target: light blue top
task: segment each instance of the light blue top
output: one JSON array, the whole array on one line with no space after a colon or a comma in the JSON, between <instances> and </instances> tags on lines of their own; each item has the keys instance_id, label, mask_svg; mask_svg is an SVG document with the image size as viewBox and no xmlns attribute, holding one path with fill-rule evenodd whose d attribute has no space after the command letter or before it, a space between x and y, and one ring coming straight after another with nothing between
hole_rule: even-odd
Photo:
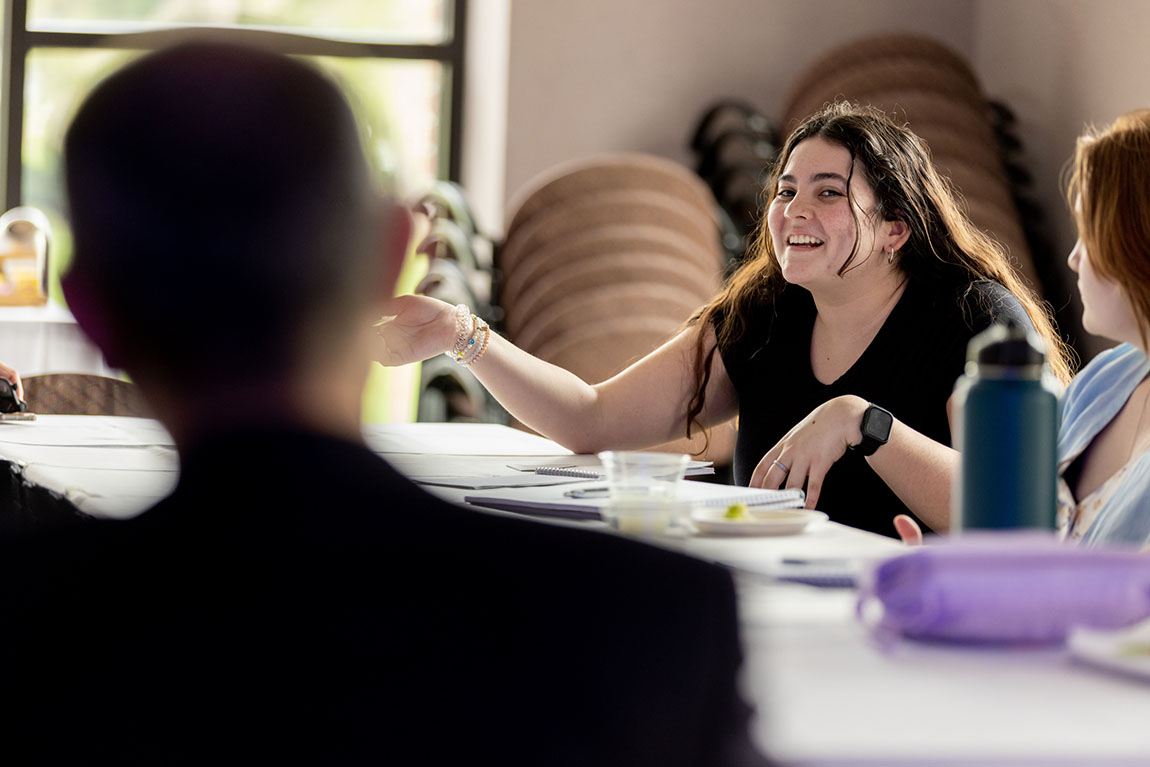
<instances>
[{"instance_id":1,"label":"light blue top","mask_svg":"<svg viewBox=\"0 0 1150 767\"><path fill-rule=\"evenodd\" d=\"M1069 538L1080 538L1083 545L1128 544L1142 547L1150 545L1150 450L1134 456L1105 483L1087 498L1075 500L1062 476L1068 465L1080 455L1121 410L1137 386L1150 372L1150 361L1142 351L1129 344L1123 344L1096 355L1071 381L1062 398L1058 447L1059 465L1059 521Z\"/></svg>"}]
</instances>

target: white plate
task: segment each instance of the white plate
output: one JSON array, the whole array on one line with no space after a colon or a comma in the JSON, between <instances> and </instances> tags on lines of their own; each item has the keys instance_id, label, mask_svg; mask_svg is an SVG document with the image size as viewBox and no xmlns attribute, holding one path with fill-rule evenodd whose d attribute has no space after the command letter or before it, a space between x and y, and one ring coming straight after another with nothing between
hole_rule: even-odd
<instances>
[{"instance_id":1,"label":"white plate","mask_svg":"<svg viewBox=\"0 0 1150 767\"><path fill-rule=\"evenodd\" d=\"M1075 627L1069 634L1067 644L1071 655L1084 662L1113 671L1135 676L1150 680L1150 622L1143 622L1130 627L1111 631Z\"/></svg>"},{"instance_id":2,"label":"white plate","mask_svg":"<svg viewBox=\"0 0 1150 767\"><path fill-rule=\"evenodd\" d=\"M764 510L760 511L749 510L747 519L725 519L726 509L706 509L692 512L691 521L698 532L703 535L742 536L790 535L800 533L812 522L825 520L829 517L824 512L812 510L796 509Z\"/></svg>"}]
</instances>

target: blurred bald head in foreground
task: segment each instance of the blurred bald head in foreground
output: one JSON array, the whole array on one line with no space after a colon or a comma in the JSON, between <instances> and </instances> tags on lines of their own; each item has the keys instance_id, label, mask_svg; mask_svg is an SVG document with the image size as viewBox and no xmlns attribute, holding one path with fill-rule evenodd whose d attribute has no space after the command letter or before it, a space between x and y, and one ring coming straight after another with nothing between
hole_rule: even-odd
<instances>
[{"instance_id":1,"label":"blurred bald head in foreground","mask_svg":"<svg viewBox=\"0 0 1150 767\"><path fill-rule=\"evenodd\" d=\"M353 112L337 87L313 67L277 53L220 42L185 42L131 63L102 81L81 107L66 136L64 161L75 244L75 257L63 285L77 319L113 365L127 370L180 441L194 438L222 417L276 420L289 416L346 436L357 426L372 320L384 314L398 274L410 228L406 215L377 191Z\"/></svg>"}]
</instances>

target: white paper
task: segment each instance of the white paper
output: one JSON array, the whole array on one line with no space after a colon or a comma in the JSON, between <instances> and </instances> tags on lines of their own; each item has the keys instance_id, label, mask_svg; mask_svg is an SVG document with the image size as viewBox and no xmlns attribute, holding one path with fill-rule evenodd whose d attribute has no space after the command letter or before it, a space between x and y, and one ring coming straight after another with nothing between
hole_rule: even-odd
<instances>
[{"instance_id":1,"label":"white paper","mask_svg":"<svg viewBox=\"0 0 1150 767\"><path fill-rule=\"evenodd\" d=\"M410 424L365 424L362 434L369 447L375 452L383 454L398 453L437 453L453 455L552 455L570 453L544 437L495 424L425 423Z\"/></svg>"},{"instance_id":2,"label":"white paper","mask_svg":"<svg viewBox=\"0 0 1150 767\"><path fill-rule=\"evenodd\" d=\"M593 515L607 503L606 493L594 494L588 497L573 497L568 494L572 489L586 491L591 488L606 488L601 481L585 481L570 485L554 487L534 487L506 488L494 493L466 495L464 501L476 505L507 510L529 512L585 512ZM778 498L784 492L696 481L683 481L676 488L676 500L698 506L711 507L736 503L755 505ZM781 508L802 506L802 498L797 498Z\"/></svg>"},{"instance_id":3,"label":"white paper","mask_svg":"<svg viewBox=\"0 0 1150 767\"><path fill-rule=\"evenodd\" d=\"M428 477L441 477L448 476L481 478L521 474L508 467L508 456L456 455L439 455L392 453L379 453L380 456L397 470L416 481ZM560 459L560 455L516 457L512 460L524 460L541 465L548 461Z\"/></svg>"},{"instance_id":4,"label":"white paper","mask_svg":"<svg viewBox=\"0 0 1150 767\"><path fill-rule=\"evenodd\" d=\"M419 484L452 487L472 490L567 485L587 480L583 478L541 475L531 473L520 473L513 475L506 475L485 477L467 476L426 476L412 479Z\"/></svg>"}]
</instances>

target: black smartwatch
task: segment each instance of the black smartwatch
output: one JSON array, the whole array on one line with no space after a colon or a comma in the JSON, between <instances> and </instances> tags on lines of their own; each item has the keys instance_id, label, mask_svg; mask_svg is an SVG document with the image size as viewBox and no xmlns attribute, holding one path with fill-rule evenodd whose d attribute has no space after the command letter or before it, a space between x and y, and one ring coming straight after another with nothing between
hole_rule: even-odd
<instances>
[{"instance_id":1,"label":"black smartwatch","mask_svg":"<svg viewBox=\"0 0 1150 767\"><path fill-rule=\"evenodd\" d=\"M870 403L862 416L861 425L862 441L858 444L849 447L864 456L869 456L888 441L893 422L893 415L885 409Z\"/></svg>"}]
</instances>

